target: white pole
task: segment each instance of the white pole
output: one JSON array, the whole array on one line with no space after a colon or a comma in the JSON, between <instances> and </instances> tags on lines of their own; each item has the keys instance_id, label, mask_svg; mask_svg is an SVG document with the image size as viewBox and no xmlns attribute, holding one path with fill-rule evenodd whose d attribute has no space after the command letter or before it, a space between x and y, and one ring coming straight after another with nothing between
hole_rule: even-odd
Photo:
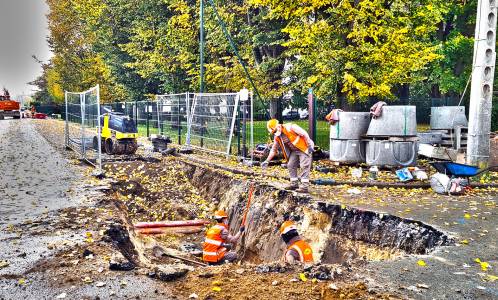
<instances>
[{"instance_id":1,"label":"white pole","mask_svg":"<svg viewBox=\"0 0 498 300\"><path fill-rule=\"evenodd\" d=\"M97 156L98 173L102 173L102 163L101 154L102 156L101 149L102 149L101 144L102 143L101 139L102 135L101 130L100 113L101 115L100 108L100 87L98 84L96 88L97 98L97 129L98 148L97 152L98 158Z\"/></svg>"},{"instance_id":2,"label":"white pole","mask_svg":"<svg viewBox=\"0 0 498 300\"><path fill-rule=\"evenodd\" d=\"M69 122L68 117L69 119L68 112L68 93L69 92L65 91L65 146L66 148L69 147Z\"/></svg>"},{"instance_id":3,"label":"white pole","mask_svg":"<svg viewBox=\"0 0 498 300\"><path fill-rule=\"evenodd\" d=\"M477 9L476 26L474 48L474 64L473 69L469 113L469 125L467 155L467 163L471 165L475 165L486 168L490 154L490 138L493 86L496 56L495 50L496 38L496 0L479 0Z\"/></svg>"},{"instance_id":4,"label":"white pole","mask_svg":"<svg viewBox=\"0 0 498 300\"><path fill-rule=\"evenodd\" d=\"M253 106L253 92L251 92L250 95L251 116L250 123L251 121L251 143L250 147L251 151L251 165L254 161L254 120L253 115L254 111Z\"/></svg>"},{"instance_id":5,"label":"white pole","mask_svg":"<svg viewBox=\"0 0 498 300\"><path fill-rule=\"evenodd\" d=\"M231 145L233 135L234 131L235 122L236 120L239 102L241 99L241 92L239 92L238 94L237 92L235 99L235 103L233 111L233 115L232 117L230 130L228 144L227 143L226 153L227 157L230 155Z\"/></svg>"},{"instance_id":6,"label":"white pole","mask_svg":"<svg viewBox=\"0 0 498 300\"><path fill-rule=\"evenodd\" d=\"M160 113L159 110L160 106L159 103L160 99L159 101L159 96L157 95L155 96L156 102L157 118L158 134L161 135L163 134L161 130L160 116L159 113Z\"/></svg>"}]
</instances>

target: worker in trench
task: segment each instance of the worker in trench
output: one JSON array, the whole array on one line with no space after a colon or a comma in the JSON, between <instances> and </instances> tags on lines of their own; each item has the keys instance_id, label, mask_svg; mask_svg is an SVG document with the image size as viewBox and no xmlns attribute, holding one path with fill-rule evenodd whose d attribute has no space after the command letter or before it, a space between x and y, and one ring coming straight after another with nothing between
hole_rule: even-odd
<instances>
[{"instance_id":1,"label":"worker in trench","mask_svg":"<svg viewBox=\"0 0 498 300\"><path fill-rule=\"evenodd\" d=\"M277 153L278 147L281 150L287 163L287 165L290 175L290 183L285 189L294 190L301 193L308 193L312 160L312 156L314 149L314 143L306 131L299 126L291 123L287 124L279 124L278 120L272 119L267 122L267 128L270 134L274 134L274 142L268 157L265 161L261 164L262 168L266 168L271 160L274 158ZM298 175L298 169L302 169Z\"/></svg>"},{"instance_id":2,"label":"worker in trench","mask_svg":"<svg viewBox=\"0 0 498 300\"><path fill-rule=\"evenodd\" d=\"M288 263L292 264L300 262L301 263L313 263L313 253L311 247L308 243L301 239L297 230L295 223L291 221L285 221L280 228L280 232L281 236L287 247L282 258L282 260Z\"/></svg>"},{"instance_id":3,"label":"worker in trench","mask_svg":"<svg viewBox=\"0 0 498 300\"><path fill-rule=\"evenodd\" d=\"M237 261L238 257L237 252L231 251L232 245L236 243L244 232L245 230L245 226L241 226L237 234L233 236L229 234L228 215L223 211L217 211L214 216L217 224L208 229L206 233L206 237L203 246L203 261L213 265L221 264L227 262L232 262Z\"/></svg>"}]
</instances>

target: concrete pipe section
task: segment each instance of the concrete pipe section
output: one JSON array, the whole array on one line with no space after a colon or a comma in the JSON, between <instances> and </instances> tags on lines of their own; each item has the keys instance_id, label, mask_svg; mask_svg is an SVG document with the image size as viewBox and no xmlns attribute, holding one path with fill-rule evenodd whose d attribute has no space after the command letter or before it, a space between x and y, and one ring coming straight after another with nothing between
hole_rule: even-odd
<instances>
[{"instance_id":1,"label":"concrete pipe section","mask_svg":"<svg viewBox=\"0 0 498 300\"><path fill-rule=\"evenodd\" d=\"M366 142L359 140L341 140L331 139L330 144L330 160L333 161L343 163L360 163L365 162Z\"/></svg>"},{"instance_id":2,"label":"concrete pipe section","mask_svg":"<svg viewBox=\"0 0 498 300\"><path fill-rule=\"evenodd\" d=\"M397 167L401 166L405 167L410 166L415 166L417 162L418 148L418 142L414 141L406 141L406 142L383 140L372 140L367 143L366 150L366 161L368 165L375 166L388 166Z\"/></svg>"},{"instance_id":3,"label":"concrete pipe section","mask_svg":"<svg viewBox=\"0 0 498 300\"><path fill-rule=\"evenodd\" d=\"M449 130L454 128L457 126L468 127L468 122L465 113L465 106L445 106L443 107L432 107L431 112L430 125L432 130Z\"/></svg>"},{"instance_id":4,"label":"concrete pipe section","mask_svg":"<svg viewBox=\"0 0 498 300\"><path fill-rule=\"evenodd\" d=\"M395 136L400 137L413 136L417 136L416 106L384 106L380 117L371 120L367 134L369 136Z\"/></svg>"},{"instance_id":5,"label":"concrete pipe section","mask_svg":"<svg viewBox=\"0 0 498 300\"><path fill-rule=\"evenodd\" d=\"M358 140L367 133L368 128L370 123L370 113L366 112L339 112L339 122L337 122L333 125L330 126L330 138L337 140Z\"/></svg>"}]
</instances>

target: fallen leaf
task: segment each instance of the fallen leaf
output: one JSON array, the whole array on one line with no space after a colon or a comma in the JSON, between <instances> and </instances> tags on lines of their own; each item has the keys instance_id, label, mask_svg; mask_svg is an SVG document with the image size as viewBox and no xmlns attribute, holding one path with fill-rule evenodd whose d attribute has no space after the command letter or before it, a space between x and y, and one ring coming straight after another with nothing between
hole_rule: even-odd
<instances>
[{"instance_id":1,"label":"fallen leaf","mask_svg":"<svg viewBox=\"0 0 498 300\"><path fill-rule=\"evenodd\" d=\"M300 280L304 282L308 281L307 280L306 275L304 273L300 273L299 276Z\"/></svg>"},{"instance_id":2,"label":"fallen leaf","mask_svg":"<svg viewBox=\"0 0 498 300\"><path fill-rule=\"evenodd\" d=\"M4 268L8 266L9 266L9 262L5 260L1 260L3 261L0 261L0 269Z\"/></svg>"},{"instance_id":3,"label":"fallen leaf","mask_svg":"<svg viewBox=\"0 0 498 300\"><path fill-rule=\"evenodd\" d=\"M222 289L220 287L216 286L211 289L216 292L220 292Z\"/></svg>"},{"instance_id":4,"label":"fallen leaf","mask_svg":"<svg viewBox=\"0 0 498 300\"><path fill-rule=\"evenodd\" d=\"M215 280L217 281L213 281L212 284L213 285L217 286L221 285L221 281Z\"/></svg>"},{"instance_id":5,"label":"fallen leaf","mask_svg":"<svg viewBox=\"0 0 498 300\"><path fill-rule=\"evenodd\" d=\"M419 266L425 267L427 265L425 261L423 260L418 260L417 263Z\"/></svg>"},{"instance_id":6,"label":"fallen leaf","mask_svg":"<svg viewBox=\"0 0 498 300\"><path fill-rule=\"evenodd\" d=\"M487 277L489 281L493 282L498 280L498 276L490 275L487 276Z\"/></svg>"},{"instance_id":7,"label":"fallen leaf","mask_svg":"<svg viewBox=\"0 0 498 300\"><path fill-rule=\"evenodd\" d=\"M84 278L83 281L83 282L87 283L91 283L94 281L89 277L88 276Z\"/></svg>"}]
</instances>

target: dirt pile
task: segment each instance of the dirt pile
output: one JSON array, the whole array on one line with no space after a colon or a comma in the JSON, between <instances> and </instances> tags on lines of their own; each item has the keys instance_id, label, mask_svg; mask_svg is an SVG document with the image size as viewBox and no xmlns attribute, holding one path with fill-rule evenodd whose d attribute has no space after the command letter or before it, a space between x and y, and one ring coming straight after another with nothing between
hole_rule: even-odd
<instances>
[{"instance_id":1,"label":"dirt pile","mask_svg":"<svg viewBox=\"0 0 498 300\"><path fill-rule=\"evenodd\" d=\"M390 294L380 294L367 288L366 284L359 282L346 284L342 280L335 280L333 284L329 281L323 281L310 277L308 273L298 269L290 269L283 272L263 273L257 271L257 267L230 265L217 267L203 268L190 273L175 285L175 293L182 299L253 299L265 299L278 300L297 299L301 300L312 299L398 299ZM350 278L343 279L351 282Z\"/></svg>"}]
</instances>

